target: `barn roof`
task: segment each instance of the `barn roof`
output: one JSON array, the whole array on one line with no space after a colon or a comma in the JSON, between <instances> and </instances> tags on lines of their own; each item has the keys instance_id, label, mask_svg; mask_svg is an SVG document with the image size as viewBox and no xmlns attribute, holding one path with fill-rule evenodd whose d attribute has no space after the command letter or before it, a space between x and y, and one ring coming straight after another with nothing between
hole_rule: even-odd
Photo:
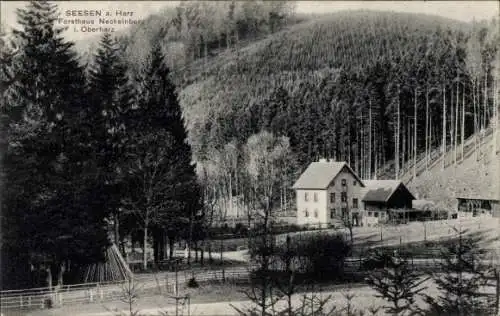
<instances>
[{"instance_id":1,"label":"barn roof","mask_svg":"<svg viewBox=\"0 0 500 316\"><path fill-rule=\"evenodd\" d=\"M477 196L473 197L467 196L460 196L456 197L456 199L469 200L478 200L497 201L498 203L499 199L494 197L490 195L485 195L483 196Z\"/></svg>"},{"instance_id":2,"label":"barn roof","mask_svg":"<svg viewBox=\"0 0 500 316\"><path fill-rule=\"evenodd\" d=\"M361 184L361 186L364 186L362 181L356 174L349 166L346 162L339 162L329 160L331 161L325 161L315 162L311 163L305 171L301 175L298 179L293 186L294 189L326 189L344 167L346 167L352 174Z\"/></svg>"},{"instance_id":3,"label":"barn roof","mask_svg":"<svg viewBox=\"0 0 500 316\"><path fill-rule=\"evenodd\" d=\"M392 195L398 188L401 185L405 186L401 181L397 180L363 180L366 187L365 194L362 200L372 202L387 202Z\"/></svg>"},{"instance_id":4,"label":"barn roof","mask_svg":"<svg viewBox=\"0 0 500 316\"><path fill-rule=\"evenodd\" d=\"M420 199L421 200L413 200L412 203L412 208L419 210L434 210L435 208L435 204L433 201Z\"/></svg>"}]
</instances>

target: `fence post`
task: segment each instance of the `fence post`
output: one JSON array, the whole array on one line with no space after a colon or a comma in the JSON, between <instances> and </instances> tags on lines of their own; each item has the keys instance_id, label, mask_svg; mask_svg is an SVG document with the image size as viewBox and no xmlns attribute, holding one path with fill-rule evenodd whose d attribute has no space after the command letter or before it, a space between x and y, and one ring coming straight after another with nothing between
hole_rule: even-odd
<instances>
[{"instance_id":1,"label":"fence post","mask_svg":"<svg viewBox=\"0 0 500 316\"><path fill-rule=\"evenodd\" d=\"M31 296L28 296L28 306L31 307Z\"/></svg>"},{"instance_id":2,"label":"fence post","mask_svg":"<svg viewBox=\"0 0 500 316\"><path fill-rule=\"evenodd\" d=\"M92 302L93 302L93 290L91 287L89 290L89 301Z\"/></svg>"},{"instance_id":3,"label":"fence post","mask_svg":"<svg viewBox=\"0 0 500 316\"><path fill-rule=\"evenodd\" d=\"M61 292L57 293L59 294L59 305L62 306L63 304L63 293Z\"/></svg>"},{"instance_id":4,"label":"fence post","mask_svg":"<svg viewBox=\"0 0 500 316\"><path fill-rule=\"evenodd\" d=\"M168 274L166 274L165 277L165 286L167 293L169 293L169 289L168 284L169 286L168 281Z\"/></svg>"},{"instance_id":5,"label":"fence post","mask_svg":"<svg viewBox=\"0 0 500 316\"><path fill-rule=\"evenodd\" d=\"M103 298L103 290L99 285L99 291L100 299L102 302Z\"/></svg>"},{"instance_id":6,"label":"fence post","mask_svg":"<svg viewBox=\"0 0 500 316\"><path fill-rule=\"evenodd\" d=\"M20 295L20 307L23 307L23 297L24 296Z\"/></svg>"}]
</instances>

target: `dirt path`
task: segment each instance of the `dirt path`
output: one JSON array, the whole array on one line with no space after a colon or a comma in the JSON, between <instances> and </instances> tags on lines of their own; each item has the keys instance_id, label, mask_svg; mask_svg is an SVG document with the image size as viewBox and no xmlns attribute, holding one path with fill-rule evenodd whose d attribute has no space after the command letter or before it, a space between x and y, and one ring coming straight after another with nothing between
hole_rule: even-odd
<instances>
[{"instance_id":1,"label":"dirt path","mask_svg":"<svg viewBox=\"0 0 500 316\"><path fill-rule=\"evenodd\" d=\"M331 297L326 307L341 311L347 305L346 293L353 295L351 303L356 309L365 311L374 306L382 306L385 304L383 300L377 297L375 291L366 286L363 287L318 293L313 293L323 298ZM231 300L226 296L219 296L219 300L213 297L216 301L204 303L196 303L188 305L179 305L177 311L179 315L238 315L234 307L241 309L245 309L252 306L250 301L235 297ZM125 313L126 306L122 302L105 306L79 306L67 307L56 310L48 311L41 311L37 313L28 314L31 316L46 316L50 315L55 316L71 315L78 316L108 316L117 315L119 313L111 311L116 308ZM159 315L162 313L169 315L176 315L176 307L173 301L167 303L158 297L156 298L148 298L138 303L137 309L141 315ZM312 293L302 293L294 296L293 301L293 306L300 306L304 295L311 295ZM435 286L429 282L426 293L429 294L437 293ZM286 302L282 301L276 306L276 310L284 309ZM378 315L385 315L381 310ZM418 304L424 304L419 299Z\"/></svg>"}]
</instances>

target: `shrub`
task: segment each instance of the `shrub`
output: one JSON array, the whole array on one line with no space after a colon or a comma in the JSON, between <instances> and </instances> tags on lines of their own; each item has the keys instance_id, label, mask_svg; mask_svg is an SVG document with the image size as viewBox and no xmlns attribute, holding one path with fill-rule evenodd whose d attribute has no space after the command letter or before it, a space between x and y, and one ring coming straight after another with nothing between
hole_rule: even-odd
<instances>
[{"instance_id":1,"label":"shrub","mask_svg":"<svg viewBox=\"0 0 500 316\"><path fill-rule=\"evenodd\" d=\"M234 235L244 237L246 237L248 233L248 229L246 226L241 223L237 223L233 229Z\"/></svg>"},{"instance_id":2,"label":"shrub","mask_svg":"<svg viewBox=\"0 0 500 316\"><path fill-rule=\"evenodd\" d=\"M193 277L191 278L190 278L187 284L188 287L191 288L198 288L199 286L199 285L195 278Z\"/></svg>"},{"instance_id":3,"label":"shrub","mask_svg":"<svg viewBox=\"0 0 500 316\"><path fill-rule=\"evenodd\" d=\"M290 255L294 257L293 261L298 263L302 266L298 268L311 276L315 280L335 279L343 275L344 262L351 249L349 243L345 241L343 236L339 234L314 234L307 236L295 236L290 238L290 245L288 251L285 245L279 246L277 252L277 257L283 261L285 257Z\"/></svg>"},{"instance_id":4,"label":"shrub","mask_svg":"<svg viewBox=\"0 0 500 316\"><path fill-rule=\"evenodd\" d=\"M48 309L53 308L53 302L51 298L45 298L44 303L45 308L47 308Z\"/></svg>"}]
</instances>

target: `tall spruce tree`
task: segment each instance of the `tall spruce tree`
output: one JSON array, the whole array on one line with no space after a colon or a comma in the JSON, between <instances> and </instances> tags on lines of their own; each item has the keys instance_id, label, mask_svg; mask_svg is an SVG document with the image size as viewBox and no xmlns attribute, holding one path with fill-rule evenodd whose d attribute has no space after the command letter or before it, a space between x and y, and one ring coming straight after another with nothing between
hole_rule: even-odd
<instances>
[{"instance_id":1,"label":"tall spruce tree","mask_svg":"<svg viewBox=\"0 0 500 316\"><path fill-rule=\"evenodd\" d=\"M441 295L436 298L434 297L426 296L426 300L430 307L428 315L455 315L459 316L470 315L489 315L493 309L480 291L481 287L487 283L486 275L488 268L484 263L486 252L480 245L482 238L479 234L468 234L463 230L456 229L458 236L457 241L449 245L442 253L443 260L440 265L440 272L434 274L433 278L438 287L441 291Z\"/></svg>"},{"instance_id":2,"label":"tall spruce tree","mask_svg":"<svg viewBox=\"0 0 500 316\"><path fill-rule=\"evenodd\" d=\"M366 281L373 289L377 291L377 296L386 299L391 305L384 307L389 314L396 315L402 315L413 310L416 297L427 288L421 285L429 278L424 278L410 267L408 259L401 255L397 253L384 258L381 254L377 254L377 260L381 261L385 259L386 264L383 270L371 272Z\"/></svg>"},{"instance_id":3,"label":"tall spruce tree","mask_svg":"<svg viewBox=\"0 0 500 316\"><path fill-rule=\"evenodd\" d=\"M111 214L114 225L114 242L117 246L120 244L119 227L120 218L121 182L120 166L126 140L126 114L132 105L132 90L127 73L127 68L120 55L120 48L117 41L113 39L109 33L105 33L102 37L93 61L88 72L88 91L91 101L87 110L88 115L87 128L91 136L91 142L96 154L100 180L104 185L105 193L107 197L107 213Z\"/></svg>"},{"instance_id":4,"label":"tall spruce tree","mask_svg":"<svg viewBox=\"0 0 500 316\"><path fill-rule=\"evenodd\" d=\"M13 81L9 89L12 97L3 109L7 115L8 133L8 146L3 165L5 185L2 203L3 219L2 223L3 239L2 251L11 254L6 256L9 261L1 263L13 270L6 273L8 287L27 286L26 282L18 282L18 280L30 280L27 268L31 265L34 270L46 270L46 282L51 286L53 277L58 274L59 284L70 263L72 267L102 259L107 240L104 218L100 208L102 202L98 182L94 181L88 139L80 123L84 116L84 76L76 55L72 49L73 44L64 40L62 35L63 29L56 26L57 6L44 1L33 1L17 12L20 29L13 32L16 42L20 45L13 61Z\"/></svg>"},{"instance_id":5,"label":"tall spruce tree","mask_svg":"<svg viewBox=\"0 0 500 316\"><path fill-rule=\"evenodd\" d=\"M148 265L145 252L150 229L155 228L158 232L153 236L163 242L167 233L170 245L171 257L175 239L181 236L183 232L188 231L196 217L199 206L199 193L195 170L195 166L192 162L191 148L187 142L187 134L174 86L169 77L170 69L165 65L160 43L156 42L143 68L143 72L138 74L136 81L138 86L137 101L136 107L130 113L129 118L131 123L127 131L129 138L127 146L125 170L127 184L129 189L127 198L123 199L124 206L138 217L143 230L144 268ZM164 249L164 245L158 244L159 249Z\"/></svg>"}]
</instances>

